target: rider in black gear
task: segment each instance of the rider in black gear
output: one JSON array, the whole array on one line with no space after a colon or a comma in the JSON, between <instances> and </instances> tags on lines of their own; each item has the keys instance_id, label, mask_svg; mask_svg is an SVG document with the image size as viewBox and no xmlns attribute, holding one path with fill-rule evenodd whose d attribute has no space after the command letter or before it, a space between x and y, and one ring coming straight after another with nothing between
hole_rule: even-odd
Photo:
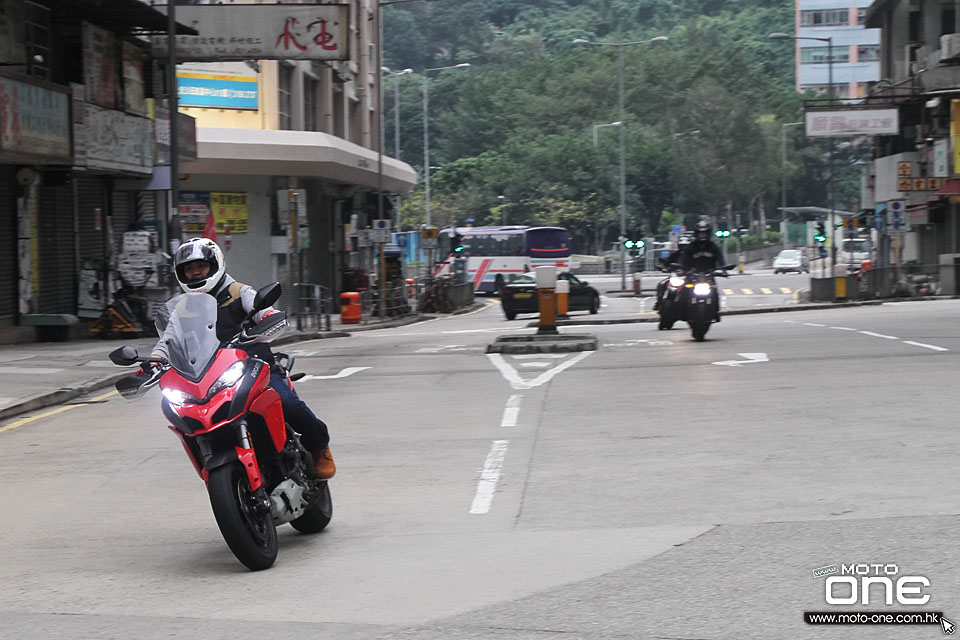
<instances>
[{"instance_id":1,"label":"rider in black gear","mask_svg":"<svg viewBox=\"0 0 960 640\"><path fill-rule=\"evenodd\" d=\"M701 220L697 226L695 239L689 244L681 255L679 263L686 269L709 274L725 265L724 257L720 247L710 239L712 228L708 220ZM719 294L715 285L712 293L717 311L716 321L720 322L719 303Z\"/></svg>"}]
</instances>

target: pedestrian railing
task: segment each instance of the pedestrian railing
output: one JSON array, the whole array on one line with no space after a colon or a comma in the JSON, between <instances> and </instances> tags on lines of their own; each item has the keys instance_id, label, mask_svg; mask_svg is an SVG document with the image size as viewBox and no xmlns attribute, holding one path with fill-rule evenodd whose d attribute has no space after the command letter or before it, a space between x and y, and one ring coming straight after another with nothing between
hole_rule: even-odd
<instances>
[{"instance_id":1,"label":"pedestrian railing","mask_svg":"<svg viewBox=\"0 0 960 640\"><path fill-rule=\"evenodd\" d=\"M333 302L330 289L322 285L310 283L293 283L298 299L298 306L295 316L297 329L302 331L308 329L330 331L331 327L330 315L333 309Z\"/></svg>"}]
</instances>

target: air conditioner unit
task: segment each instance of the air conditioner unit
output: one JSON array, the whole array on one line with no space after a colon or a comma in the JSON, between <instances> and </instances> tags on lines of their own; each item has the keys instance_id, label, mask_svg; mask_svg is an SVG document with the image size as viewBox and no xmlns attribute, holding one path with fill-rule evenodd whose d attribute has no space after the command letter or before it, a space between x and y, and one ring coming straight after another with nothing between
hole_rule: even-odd
<instances>
[{"instance_id":1,"label":"air conditioner unit","mask_svg":"<svg viewBox=\"0 0 960 640\"><path fill-rule=\"evenodd\" d=\"M953 33L944 35L940 37L940 60L941 62L960 58L960 33Z\"/></svg>"}]
</instances>

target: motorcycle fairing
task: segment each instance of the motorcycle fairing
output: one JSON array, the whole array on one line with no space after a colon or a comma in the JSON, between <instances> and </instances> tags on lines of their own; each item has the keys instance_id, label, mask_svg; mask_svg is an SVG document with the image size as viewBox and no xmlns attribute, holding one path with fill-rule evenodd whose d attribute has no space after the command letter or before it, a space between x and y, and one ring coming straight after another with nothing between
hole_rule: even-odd
<instances>
[{"instance_id":1,"label":"motorcycle fairing","mask_svg":"<svg viewBox=\"0 0 960 640\"><path fill-rule=\"evenodd\" d=\"M280 396L274 389L269 388L256 397L249 407L249 411L262 416L269 430L270 436L276 451L281 450L285 444L287 437Z\"/></svg>"}]
</instances>

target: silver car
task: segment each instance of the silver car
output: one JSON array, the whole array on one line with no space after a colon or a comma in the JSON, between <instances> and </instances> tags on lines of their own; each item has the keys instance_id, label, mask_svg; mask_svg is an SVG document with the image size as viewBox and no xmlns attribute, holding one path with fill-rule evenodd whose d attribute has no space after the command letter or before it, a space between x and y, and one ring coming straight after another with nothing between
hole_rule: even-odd
<instances>
[{"instance_id":1,"label":"silver car","mask_svg":"<svg viewBox=\"0 0 960 640\"><path fill-rule=\"evenodd\" d=\"M801 250L793 249L791 250L782 250L775 258L773 262L773 268L775 274L791 272L794 271L798 273L809 273L809 261Z\"/></svg>"}]
</instances>

